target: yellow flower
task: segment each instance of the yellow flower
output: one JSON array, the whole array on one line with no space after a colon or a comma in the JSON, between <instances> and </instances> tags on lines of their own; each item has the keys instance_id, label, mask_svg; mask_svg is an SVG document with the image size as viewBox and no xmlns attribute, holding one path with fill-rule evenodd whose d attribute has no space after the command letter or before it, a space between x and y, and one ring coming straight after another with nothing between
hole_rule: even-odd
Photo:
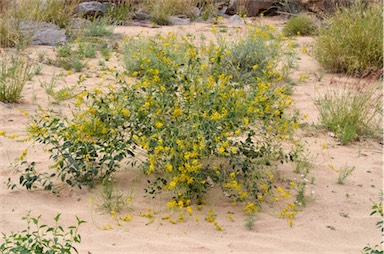
<instances>
[{"instance_id":1,"label":"yellow flower","mask_svg":"<svg viewBox=\"0 0 384 254\"><path fill-rule=\"evenodd\" d=\"M127 109L124 109L121 111L123 115L129 115L130 113L131 112Z\"/></svg>"},{"instance_id":2,"label":"yellow flower","mask_svg":"<svg viewBox=\"0 0 384 254\"><path fill-rule=\"evenodd\" d=\"M127 222L132 220L133 216L129 215L122 217L120 217L120 220Z\"/></svg>"},{"instance_id":3,"label":"yellow flower","mask_svg":"<svg viewBox=\"0 0 384 254\"><path fill-rule=\"evenodd\" d=\"M175 108L174 112L173 112L175 116L179 116L183 114L181 113L183 113L181 109L177 107L178 108Z\"/></svg>"},{"instance_id":4,"label":"yellow flower","mask_svg":"<svg viewBox=\"0 0 384 254\"><path fill-rule=\"evenodd\" d=\"M160 128L164 125L160 122L158 120L155 124L156 129L157 128Z\"/></svg>"},{"instance_id":5,"label":"yellow flower","mask_svg":"<svg viewBox=\"0 0 384 254\"><path fill-rule=\"evenodd\" d=\"M171 164L167 163L165 167L168 172L172 172L173 168L173 166Z\"/></svg>"},{"instance_id":6,"label":"yellow flower","mask_svg":"<svg viewBox=\"0 0 384 254\"><path fill-rule=\"evenodd\" d=\"M177 183L175 181L171 181L169 185L169 189L174 189Z\"/></svg>"},{"instance_id":7,"label":"yellow flower","mask_svg":"<svg viewBox=\"0 0 384 254\"><path fill-rule=\"evenodd\" d=\"M189 206L187 207L187 211L189 215L190 216L191 216L193 212L193 210L191 206Z\"/></svg>"}]
</instances>

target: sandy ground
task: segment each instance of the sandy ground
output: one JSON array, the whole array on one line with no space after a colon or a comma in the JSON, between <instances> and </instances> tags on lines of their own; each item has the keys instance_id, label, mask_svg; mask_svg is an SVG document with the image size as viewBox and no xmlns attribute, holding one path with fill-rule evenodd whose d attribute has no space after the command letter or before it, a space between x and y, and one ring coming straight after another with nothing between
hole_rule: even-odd
<instances>
[{"instance_id":1,"label":"sandy ground","mask_svg":"<svg viewBox=\"0 0 384 254\"><path fill-rule=\"evenodd\" d=\"M25 227L21 218L29 209L32 215L43 215L42 221L51 224L56 213L62 213L62 223L67 226L75 224L75 215L88 222L80 227L82 243L76 247L83 254L124 253L359 253L367 243L378 244L381 239L380 233L374 225L379 218L370 216L372 203L370 199L377 200L379 191L382 187L383 166L382 145L375 141L364 141L342 146L325 131L313 130L305 130L302 135L310 161L314 164L311 174L315 179L314 184L309 186L312 197L308 205L299 212L291 229L286 220L279 218L279 207L267 207L258 213L258 218L253 229L249 230L244 227L244 215L239 207L233 207L229 201L213 192L208 201L208 205L196 213L185 222L174 225L160 218L167 213L165 206L166 200L164 196L154 200L143 197L142 187L145 181L137 170L122 170L117 174L118 184L126 194L133 196L131 210L126 209L118 216L133 215L132 222L122 222L120 227L109 215L99 214L88 200L97 198L97 190L64 189L59 196L41 190L27 191L21 189L9 190L6 186L7 178L13 175L12 161L25 149L26 144L2 138L0 142L0 231L5 232L19 230ZM298 67L292 74L292 79L296 81L293 96L296 100L294 107L300 110L302 114L308 114L307 125L318 124L318 114L315 104L316 99L331 83L354 82L351 78L326 73L309 53L314 39L309 37L296 38L299 45L297 50L300 56ZM38 104L44 107L56 107L65 111L70 109L65 103L58 105L51 104L39 83L51 79L53 73L58 73L63 70L44 64L42 72L26 85L21 103L12 105L0 103L0 129L12 134L24 135L28 118L19 110L22 109L33 114ZM178 27L147 28L143 27L117 27L114 32L130 36L171 32L209 35L210 24L197 23L188 26ZM345 165L357 167L354 173L346 179L343 185L336 184L338 174L327 165L331 164L338 169ZM92 60L88 65L92 67L85 71L89 77L83 85L91 86L101 80L97 76L97 60ZM42 165L49 165L48 157L38 145L27 156ZM213 225L203 220L211 207L218 214L217 221L225 230L217 231ZM158 212L153 223L138 214L146 212L148 208ZM29 49L32 55L43 51L49 56L54 50L49 47L36 47ZM284 21L278 17L262 21L281 27ZM79 74L64 75L67 85L76 82ZM111 67L122 68L118 58L114 57L108 64ZM233 213L234 223L227 218L227 212ZM102 230L103 226L112 225L111 230ZM308 48L309 52L304 53L303 48ZM229 33L236 28L227 28ZM199 215L199 222L194 216Z\"/></svg>"}]
</instances>

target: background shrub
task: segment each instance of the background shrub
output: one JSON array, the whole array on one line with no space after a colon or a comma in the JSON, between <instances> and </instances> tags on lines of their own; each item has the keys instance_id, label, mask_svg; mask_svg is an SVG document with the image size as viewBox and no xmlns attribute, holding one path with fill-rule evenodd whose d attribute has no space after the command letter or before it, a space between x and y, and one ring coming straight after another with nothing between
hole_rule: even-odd
<instances>
[{"instance_id":1,"label":"background shrub","mask_svg":"<svg viewBox=\"0 0 384 254\"><path fill-rule=\"evenodd\" d=\"M317 34L318 30L318 23L316 17L305 13L300 13L299 15L291 18L284 27L283 29L283 33L287 36L304 35L302 36L308 35L312 35Z\"/></svg>"},{"instance_id":2,"label":"background shrub","mask_svg":"<svg viewBox=\"0 0 384 254\"><path fill-rule=\"evenodd\" d=\"M315 55L319 62L327 69L333 72L338 72L345 73L360 77L382 70L383 66L383 19L382 4L366 6L362 4L357 4L348 9L341 9L334 14L328 21L329 25L321 29L316 42L315 51Z\"/></svg>"}]
</instances>

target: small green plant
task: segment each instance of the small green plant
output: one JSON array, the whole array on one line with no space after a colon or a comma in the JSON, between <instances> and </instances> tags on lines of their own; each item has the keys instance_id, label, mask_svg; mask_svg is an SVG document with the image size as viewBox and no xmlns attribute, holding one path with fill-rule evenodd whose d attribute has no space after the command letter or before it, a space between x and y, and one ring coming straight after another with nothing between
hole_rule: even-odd
<instances>
[{"instance_id":1,"label":"small green plant","mask_svg":"<svg viewBox=\"0 0 384 254\"><path fill-rule=\"evenodd\" d=\"M287 36L292 36L301 35L303 36L308 35L312 35L317 34L318 30L318 24L317 18L313 16L305 13L301 13L297 16L295 16L290 19L284 27L283 29L283 33Z\"/></svg>"},{"instance_id":2,"label":"small green plant","mask_svg":"<svg viewBox=\"0 0 384 254\"><path fill-rule=\"evenodd\" d=\"M64 87L60 89L56 89L57 87L57 82L59 77L55 75L54 74L49 82L40 82L41 86L48 95L54 98L55 102L55 103L59 103L62 101L75 97L75 95L74 90L79 86L75 85L70 87L65 84L65 87Z\"/></svg>"},{"instance_id":3,"label":"small green plant","mask_svg":"<svg viewBox=\"0 0 384 254\"><path fill-rule=\"evenodd\" d=\"M15 102L21 98L21 94L26 82L32 78L34 74L33 65L31 60L19 53L17 53L10 55L3 52L0 59L0 101L5 102Z\"/></svg>"},{"instance_id":4,"label":"small green plant","mask_svg":"<svg viewBox=\"0 0 384 254\"><path fill-rule=\"evenodd\" d=\"M3 242L0 246L0 252L4 254L25 254L29 253L54 254L58 254L78 252L73 244L81 242L81 237L78 232L79 226L85 222L76 217L77 221L77 225L69 226L67 230L64 230L63 226L59 224L61 214L57 214L54 219L55 223L55 226L41 225L40 223L41 215L32 218L29 211L26 216L21 219L27 222L27 229L7 235L6 233L2 232L3 236ZM35 229L31 229L33 225Z\"/></svg>"},{"instance_id":5,"label":"small green plant","mask_svg":"<svg viewBox=\"0 0 384 254\"><path fill-rule=\"evenodd\" d=\"M111 52L112 53L110 49L107 47L102 47L100 50L100 52L103 57L105 61L109 61L111 56Z\"/></svg>"},{"instance_id":6,"label":"small green plant","mask_svg":"<svg viewBox=\"0 0 384 254\"><path fill-rule=\"evenodd\" d=\"M306 193L308 188L307 187L308 182L315 181L313 177L311 181L309 179L308 181L310 171L313 167L313 165L310 160L307 156L302 155L301 157L296 160L294 172L298 176L296 182L297 183L291 182L291 187L296 189L297 191L295 203L299 206L305 207L310 197Z\"/></svg>"},{"instance_id":7,"label":"small green plant","mask_svg":"<svg viewBox=\"0 0 384 254\"><path fill-rule=\"evenodd\" d=\"M374 85L363 86L356 84L354 86L348 85L338 90L329 91L319 99L317 107L320 113L320 120L322 124L338 138L343 145L362 137L371 137L381 139L381 123L383 110L382 103L382 95Z\"/></svg>"},{"instance_id":8,"label":"small green plant","mask_svg":"<svg viewBox=\"0 0 384 254\"><path fill-rule=\"evenodd\" d=\"M79 56L79 58L83 59L84 58L92 58L96 57L96 55L97 51L95 45L89 43L79 42L78 46L77 44L77 49L75 53L75 54Z\"/></svg>"},{"instance_id":9,"label":"small green plant","mask_svg":"<svg viewBox=\"0 0 384 254\"><path fill-rule=\"evenodd\" d=\"M68 45L60 46L57 48L57 56L60 57L66 57L70 56L73 52L72 53L72 48L71 44L66 44Z\"/></svg>"},{"instance_id":10,"label":"small green plant","mask_svg":"<svg viewBox=\"0 0 384 254\"><path fill-rule=\"evenodd\" d=\"M254 214L250 214L249 216L244 219L245 226L248 230L252 230L254 227L256 220L257 220Z\"/></svg>"},{"instance_id":11,"label":"small green plant","mask_svg":"<svg viewBox=\"0 0 384 254\"><path fill-rule=\"evenodd\" d=\"M110 21L106 18L99 18L95 19L85 27L85 28L84 34L87 36L98 37L105 36L109 36L113 34L113 27L110 26Z\"/></svg>"},{"instance_id":12,"label":"small green plant","mask_svg":"<svg viewBox=\"0 0 384 254\"><path fill-rule=\"evenodd\" d=\"M346 178L352 174L355 169L355 167L351 167L345 166L343 167L339 170L337 170L338 173L338 177L337 184L343 184Z\"/></svg>"},{"instance_id":13,"label":"small green plant","mask_svg":"<svg viewBox=\"0 0 384 254\"><path fill-rule=\"evenodd\" d=\"M379 72L383 69L383 19L382 4L377 5L370 5L366 6L359 1L353 7L338 10L328 21L329 25L321 28L317 39L315 49L315 55L319 62L327 69L333 72L350 74L355 76L362 77Z\"/></svg>"},{"instance_id":14,"label":"small green plant","mask_svg":"<svg viewBox=\"0 0 384 254\"><path fill-rule=\"evenodd\" d=\"M80 72L85 66L85 63L78 58L78 57L74 55L69 57L63 58L58 58L54 61L54 65L64 68L66 70L72 70L76 72Z\"/></svg>"},{"instance_id":15,"label":"small green plant","mask_svg":"<svg viewBox=\"0 0 384 254\"><path fill-rule=\"evenodd\" d=\"M112 212L118 213L124 208L129 206L129 198L124 195L116 186L116 184L113 179L108 178L104 179L103 179L101 189L98 194L96 202L96 204L98 208L101 212L114 213Z\"/></svg>"},{"instance_id":16,"label":"small green plant","mask_svg":"<svg viewBox=\"0 0 384 254\"><path fill-rule=\"evenodd\" d=\"M92 43L86 43L81 41L76 44L76 48L73 48L73 45L70 44L58 47L57 54L57 59L52 61L54 65L64 68L66 70L73 70L78 72L87 65L82 61L86 58L92 58L96 57L97 51L96 45Z\"/></svg>"},{"instance_id":17,"label":"small green plant","mask_svg":"<svg viewBox=\"0 0 384 254\"><path fill-rule=\"evenodd\" d=\"M384 239L384 222L383 203L383 193L382 190L379 194L379 198L380 198L379 202L374 202L372 208L371 216L376 215L377 215L381 218L380 219L376 224L377 227L381 232L382 239ZM381 243L374 246L368 245L364 247L362 253L365 254L382 254L384 253L383 248L384 240L382 240Z\"/></svg>"}]
</instances>

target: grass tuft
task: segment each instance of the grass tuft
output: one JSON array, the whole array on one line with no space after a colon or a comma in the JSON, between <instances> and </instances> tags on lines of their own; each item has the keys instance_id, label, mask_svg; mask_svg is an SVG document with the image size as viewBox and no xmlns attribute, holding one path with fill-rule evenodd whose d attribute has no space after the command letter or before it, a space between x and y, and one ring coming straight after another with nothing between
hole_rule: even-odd
<instances>
[{"instance_id":1,"label":"grass tuft","mask_svg":"<svg viewBox=\"0 0 384 254\"><path fill-rule=\"evenodd\" d=\"M289 36L293 36L300 35L304 36L309 35L314 35L318 33L318 23L317 18L313 16L305 13L301 13L297 16L291 18L287 23L283 29L283 31L284 35Z\"/></svg>"},{"instance_id":2,"label":"grass tuft","mask_svg":"<svg viewBox=\"0 0 384 254\"><path fill-rule=\"evenodd\" d=\"M353 7L346 9L341 9L334 14L328 21L329 25L320 30L315 49L315 54L320 64L330 71L338 73L344 73L359 77L363 77L373 73L382 71L383 67L383 21L382 4L366 6L360 3L356 3Z\"/></svg>"},{"instance_id":3,"label":"grass tuft","mask_svg":"<svg viewBox=\"0 0 384 254\"><path fill-rule=\"evenodd\" d=\"M34 74L34 70L32 67L32 62L26 57L18 53L12 55L2 54L0 58L0 101L10 103L15 102L21 98L21 94L26 82L32 78Z\"/></svg>"},{"instance_id":4,"label":"grass tuft","mask_svg":"<svg viewBox=\"0 0 384 254\"><path fill-rule=\"evenodd\" d=\"M369 86L362 86L355 88L351 86L347 86L340 90L330 91L320 98L319 101L318 109L320 113L320 121L327 129L333 132L343 145L347 144L362 137L371 137L381 139L382 128L381 125L383 111L382 100L382 93L380 93L376 87L371 85Z\"/></svg>"}]
</instances>

